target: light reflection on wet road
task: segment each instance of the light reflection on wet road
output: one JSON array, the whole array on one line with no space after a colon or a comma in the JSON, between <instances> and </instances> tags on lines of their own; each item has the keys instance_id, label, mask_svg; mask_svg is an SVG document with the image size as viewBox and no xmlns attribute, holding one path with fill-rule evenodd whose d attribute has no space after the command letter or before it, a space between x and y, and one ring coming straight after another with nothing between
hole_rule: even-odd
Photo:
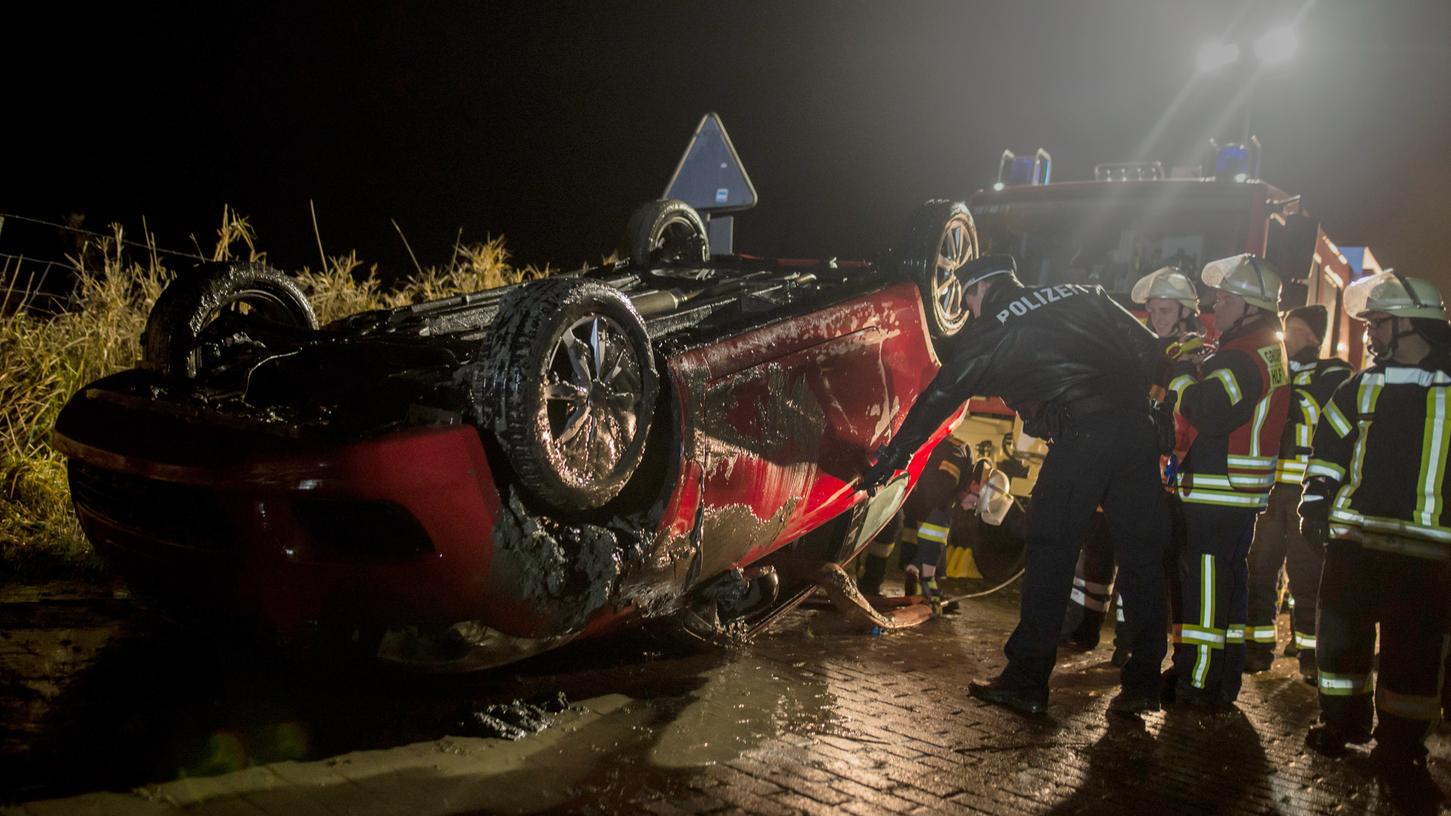
<instances>
[{"instance_id":1,"label":"light reflection on wet road","mask_svg":"<svg viewBox=\"0 0 1451 816\"><path fill-rule=\"evenodd\" d=\"M1017 615L1012 594L967 603L960 616L873 638L829 610L800 610L755 644L732 652L686 653L641 636L585 643L493 672L464 676L420 676L285 660L263 649L200 648L123 599L74 587L53 587L49 598L32 591L0 591L1 801L27 803L15 813L225 813L363 813L704 812L983 811L991 813L1258 812L1396 812L1361 756L1337 764L1305 752L1299 741L1314 715L1314 691L1297 681L1292 659L1248 680L1239 711L1225 718L1170 711L1131 725L1103 716L1117 679L1105 647L1088 655L1062 655L1049 718L1029 722L966 698L965 681L1001 667L1001 644ZM548 698L563 692L572 704L536 734L514 741L480 737L473 716L491 704ZM1432 738L1432 774L1451 788L1446 739Z\"/></svg>"}]
</instances>

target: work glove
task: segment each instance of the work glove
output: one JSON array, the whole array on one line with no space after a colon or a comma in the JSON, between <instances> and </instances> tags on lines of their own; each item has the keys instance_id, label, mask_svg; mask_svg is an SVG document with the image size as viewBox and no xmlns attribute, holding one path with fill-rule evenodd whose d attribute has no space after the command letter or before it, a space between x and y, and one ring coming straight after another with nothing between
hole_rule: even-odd
<instances>
[{"instance_id":1,"label":"work glove","mask_svg":"<svg viewBox=\"0 0 1451 816\"><path fill-rule=\"evenodd\" d=\"M876 451L874 464L870 465L863 473L858 484L858 490L873 491L890 480L895 473L905 468L910 461L910 453L896 450L893 445L889 444L881 447Z\"/></svg>"},{"instance_id":2,"label":"work glove","mask_svg":"<svg viewBox=\"0 0 1451 816\"><path fill-rule=\"evenodd\" d=\"M1172 391L1168 391L1162 401L1152 401L1152 411L1151 415L1154 425L1159 452L1161 456L1169 456L1173 454L1177 440L1174 413L1174 409L1178 395Z\"/></svg>"},{"instance_id":3,"label":"work glove","mask_svg":"<svg viewBox=\"0 0 1451 816\"><path fill-rule=\"evenodd\" d=\"M1316 479L1307 484L1298 511L1301 519L1300 524L1301 534L1312 547L1322 552L1329 537L1329 523L1331 506L1329 486L1325 479Z\"/></svg>"}]
</instances>

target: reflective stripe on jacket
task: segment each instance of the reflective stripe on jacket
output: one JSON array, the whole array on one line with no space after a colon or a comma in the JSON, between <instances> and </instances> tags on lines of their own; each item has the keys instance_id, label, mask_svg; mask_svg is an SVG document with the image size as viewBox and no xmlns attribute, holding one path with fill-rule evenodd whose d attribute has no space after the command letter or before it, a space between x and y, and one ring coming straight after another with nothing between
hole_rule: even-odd
<instances>
[{"instance_id":1,"label":"reflective stripe on jacket","mask_svg":"<svg viewBox=\"0 0 1451 816\"><path fill-rule=\"evenodd\" d=\"M1289 408L1289 416L1281 439L1279 455L1276 465L1276 482L1298 486L1303 480L1308 465L1314 431L1323 409L1337 386L1348 378L1352 372L1348 363L1337 358L1290 362L1293 392Z\"/></svg>"},{"instance_id":2,"label":"reflective stripe on jacket","mask_svg":"<svg viewBox=\"0 0 1451 816\"><path fill-rule=\"evenodd\" d=\"M1313 449L1307 469L1307 492L1317 491L1332 499L1331 537L1358 541L1372 548L1385 549L1388 541L1408 555L1443 559L1451 542L1451 517L1446 510L1451 493L1446 477L1451 428L1446 424L1451 407L1451 359L1417 366L1395 365L1375 366L1349 379L1334 392L1314 435Z\"/></svg>"},{"instance_id":3,"label":"reflective stripe on jacket","mask_svg":"<svg viewBox=\"0 0 1451 816\"><path fill-rule=\"evenodd\" d=\"M1281 435L1288 416L1291 390L1284 344L1274 335L1281 329L1278 320L1266 315L1222 339L1219 350L1205 362L1200 376L1182 375L1169 384L1178 395L1179 410L1198 432L1186 458L1180 482L1180 497L1187 502L1257 509L1266 507L1274 476Z\"/></svg>"}]
</instances>

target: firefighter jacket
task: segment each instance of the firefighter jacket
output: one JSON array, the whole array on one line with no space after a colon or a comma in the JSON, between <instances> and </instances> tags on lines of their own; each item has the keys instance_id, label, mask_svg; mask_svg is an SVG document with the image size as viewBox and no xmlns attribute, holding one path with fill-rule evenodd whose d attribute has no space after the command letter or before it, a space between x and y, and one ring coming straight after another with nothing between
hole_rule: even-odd
<instances>
[{"instance_id":1,"label":"firefighter jacket","mask_svg":"<svg viewBox=\"0 0 1451 816\"><path fill-rule=\"evenodd\" d=\"M1289 364L1292 389L1289 416L1280 441L1280 449L1275 474L1276 482L1299 486L1305 477L1314 432L1323 409L1338 385L1353 373L1348 363L1337 358L1314 359L1315 349L1310 349L1298 360L1292 359Z\"/></svg>"},{"instance_id":2,"label":"firefighter jacket","mask_svg":"<svg viewBox=\"0 0 1451 816\"><path fill-rule=\"evenodd\" d=\"M1184 372L1170 381L1169 389L1177 394L1177 409L1193 426L1196 433L1179 475L1179 495L1185 502L1254 509L1265 508L1273 481L1279 444L1288 415L1290 397L1288 368L1283 344L1275 335L1280 328L1278 320L1266 314L1221 336L1218 351L1205 361L1198 377Z\"/></svg>"},{"instance_id":3,"label":"firefighter jacket","mask_svg":"<svg viewBox=\"0 0 1451 816\"><path fill-rule=\"evenodd\" d=\"M1451 497L1451 484L1446 478L1448 447L1448 405L1451 401L1451 354L1443 351L1417 365L1390 364L1373 366L1341 384L1325 408L1314 436L1305 489L1307 501L1333 499L1330 514L1330 537L1352 540L1371 548L1391 549L1409 555L1444 559L1451 548L1451 516L1446 509Z\"/></svg>"},{"instance_id":4,"label":"firefighter jacket","mask_svg":"<svg viewBox=\"0 0 1451 816\"><path fill-rule=\"evenodd\" d=\"M1155 336L1097 286L1067 285L1029 287L1003 282L991 288L983 304L982 315L967 322L947 362L914 404L879 461L900 462L921 446L952 412L974 396L999 396L1020 413L1027 427L1038 427L1047 416L1063 417L1118 406L1148 412L1148 386L1162 360Z\"/></svg>"},{"instance_id":5,"label":"firefighter jacket","mask_svg":"<svg viewBox=\"0 0 1451 816\"><path fill-rule=\"evenodd\" d=\"M934 448L913 491L905 502L904 509L907 525L915 525L925 519L934 510L952 506L961 488L970 484L973 478L974 463L970 452L964 444L949 436Z\"/></svg>"}]
</instances>

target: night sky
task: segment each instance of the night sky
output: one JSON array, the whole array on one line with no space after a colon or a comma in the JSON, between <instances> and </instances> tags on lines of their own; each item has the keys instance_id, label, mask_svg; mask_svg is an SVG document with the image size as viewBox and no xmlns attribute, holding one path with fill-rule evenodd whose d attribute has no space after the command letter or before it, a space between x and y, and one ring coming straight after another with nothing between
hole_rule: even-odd
<instances>
[{"instance_id":1,"label":"night sky","mask_svg":"<svg viewBox=\"0 0 1451 816\"><path fill-rule=\"evenodd\" d=\"M1238 137L1244 112L1231 104L1256 68L1250 45L1259 31L1298 16L1299 50L1288 64L1260 70L1253 97L1252 127L1265 144L1262 176L1303 199L1342 245L1370 244L1385 263L1451 284L1441 245L1451 212L1451 4L1444 0L1279 2L1068 0L1059 2L714 2L242 4L129 4L4 12L5 155L0 211L53 220L79 212L91 228L117 220L136 232L143 217L165 247L190 248L192 233L207 247L225 203L251 218L273 263L288 269L317 262L308 201L314 200L327 253L354 250L389 273L411 267L391 220L396 220L424 264L444 262L454 241L504 234L518 260L572 267L617 247L628 215L639 202L659 196L701 114L719 111L760 194L761 206L737 219L737 249L763 255L866 257L891 242L913 204L930 197L964 198L993 181L1001 149L1052 151L1056 180L1090 177L1094 163L1132 158L1200 161L1209 136ZM1196 78L1195 54L1203 42L1224 34L1242 43L1241 64Z\"/></svg>"}]
</instances>

